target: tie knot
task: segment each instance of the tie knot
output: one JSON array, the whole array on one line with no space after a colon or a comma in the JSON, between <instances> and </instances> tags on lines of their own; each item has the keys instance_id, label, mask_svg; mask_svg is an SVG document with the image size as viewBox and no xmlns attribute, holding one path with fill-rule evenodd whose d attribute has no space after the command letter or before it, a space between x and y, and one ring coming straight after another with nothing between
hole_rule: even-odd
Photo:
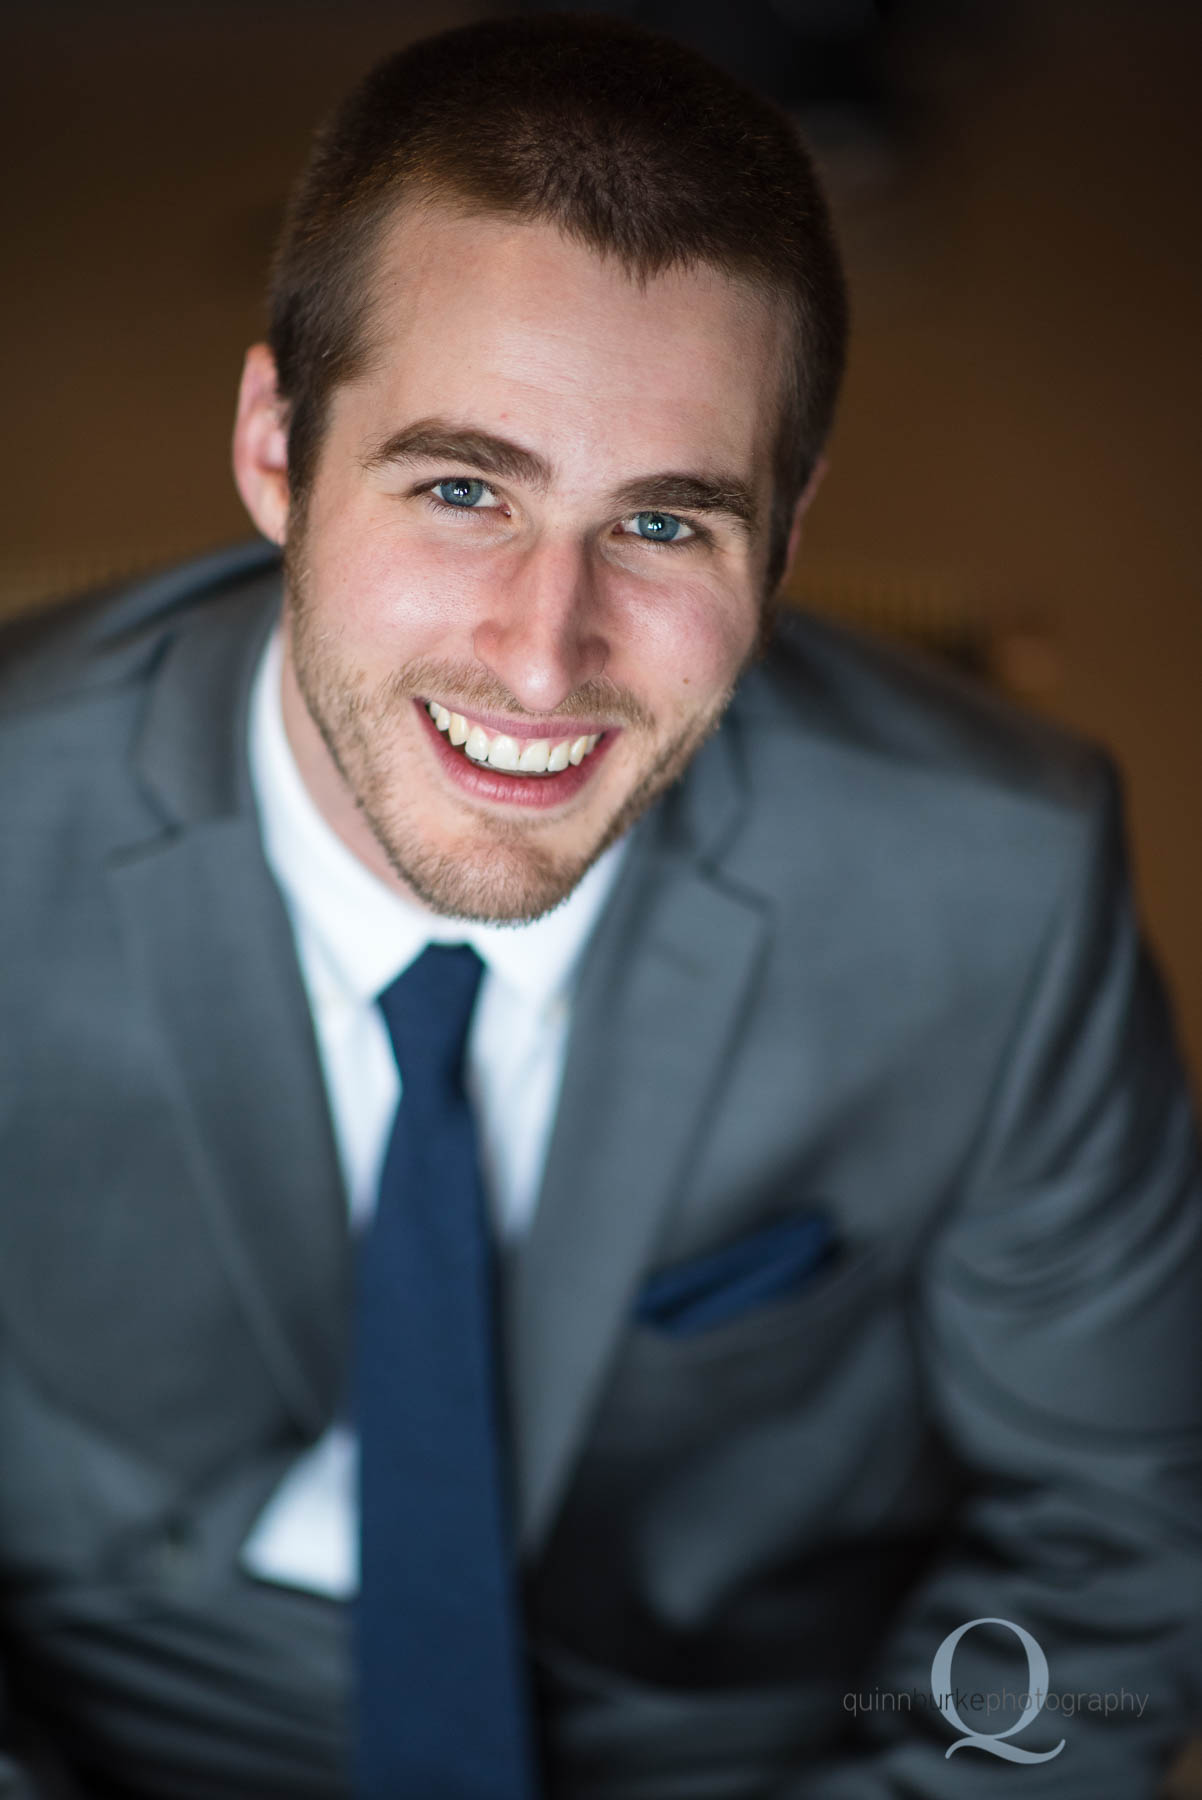
<instances>
[{"instance_id":1,"label":"tie knot","mask_svg":"<svg viewBox=\"0 0 1202 1800\"><path fill-rule=\"evenodd\" d=\"M378 997L404 1085L419 1085L425 1080L455 1084L460 1080L469 1025L483 971L483 961L469 945L430 944Z\"/></svg>"}]
</instances>

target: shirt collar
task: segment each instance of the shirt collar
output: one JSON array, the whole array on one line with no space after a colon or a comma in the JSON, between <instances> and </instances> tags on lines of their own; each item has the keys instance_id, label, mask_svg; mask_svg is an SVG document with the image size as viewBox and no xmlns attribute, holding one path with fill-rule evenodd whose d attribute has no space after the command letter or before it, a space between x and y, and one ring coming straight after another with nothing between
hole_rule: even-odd
<instances>
[{"instance_id":1,"label":"shirt collar","mask_svg":"<svg viewBox=\"0 0 1202 1800\"><path fill-rule=\"evenodd\" d=\"M281 695L282 640L277 626L264 649L255 678L249 717L249 760L265 854L292 914L318 949L326 976L350 999L371 1003L430 942L469 942L489 969L534 1008L544 1010L567 992L587 940L614 885L626 849L625 839L609 847L555 911L527 925L491 925L434 916L389 888L361 862L330 827L311 798L293 758L283 722Z\"/></svg>"}]
</instances>

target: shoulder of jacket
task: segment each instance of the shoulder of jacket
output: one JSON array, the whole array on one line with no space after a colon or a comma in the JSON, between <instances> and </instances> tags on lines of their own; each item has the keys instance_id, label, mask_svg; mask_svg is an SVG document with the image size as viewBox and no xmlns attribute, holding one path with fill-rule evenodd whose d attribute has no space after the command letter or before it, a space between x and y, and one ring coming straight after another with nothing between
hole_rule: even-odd
<instances>
[{"instance_id":1,"label":"shoulder of jacket","mask_svg":"<svg viewBox=\"0 0 1202 1800\"><path fill-rule=\"evenodd\" d=\"M771 764L797 757L812 760L815 750L870 770L875 790L883 796L903 784L912 792L915 777L976 787L983 802L992 796L1073 813L1091 809L1115 780L1109 756L1100 747L1028 711L984 683L922 653L806 613L790 612L779 617L764 657L746 672L730 711L750 777L771 780Z\"/></svg>"},{"instance_id":2,"label":"shoulder of jacket","mask_svg":"<svg viewBox=\"0 0 1202 1800\"><path fill-rule=\"evenodd\" d=\"M149 674L179 624L198 609L244 593L248 602L267 585L278 583L280 558L275 545L257 541L203 555L128 584L92 592L8 623L0 630L0 723L131 686Z\"/></svg>"}]
</instances>

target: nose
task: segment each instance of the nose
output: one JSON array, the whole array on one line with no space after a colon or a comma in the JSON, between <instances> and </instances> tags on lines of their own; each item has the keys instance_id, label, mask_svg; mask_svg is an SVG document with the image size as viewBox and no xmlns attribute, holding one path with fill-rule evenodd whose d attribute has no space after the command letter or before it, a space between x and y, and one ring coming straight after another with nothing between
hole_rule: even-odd
<instances>
[{"instance_id":1,"label":"nose","mask_svg":"<svg viewBox=\"0 0 1202 1800\"><path fill-rule=\"evenodd\" d=\"M472 644L476 655L523 707L532 712L550 712L586 681L602 676L610 648L601 628L601 597L583 546L569 541L544 538L503 569L495 568Z\"/></svg>"}]
</instances>

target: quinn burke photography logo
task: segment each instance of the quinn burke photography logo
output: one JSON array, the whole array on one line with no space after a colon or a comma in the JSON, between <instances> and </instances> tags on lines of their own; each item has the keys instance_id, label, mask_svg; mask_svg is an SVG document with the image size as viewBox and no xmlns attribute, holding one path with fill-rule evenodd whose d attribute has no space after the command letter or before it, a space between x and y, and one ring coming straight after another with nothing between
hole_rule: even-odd
<instances>
[{"instance_id":1,"label":"quinn burke photography logo","mask_svg":"<svg viewBox=\"0 0 1202 1800\"><path fill-rule=\"evenodd\" d=\"M1038 1641L1019 1624L999 1618L979 1618L962 1623L941 1642L932 1661L930 1690L874 1690L843 1695L843 1708L850 1713L925 1708L937 1710L951 1729L961 1734L947 1749L946 1756L968 1747L1016 1764L1044 1763L1059 1755L1067 1743L1063 1736L1053 1748L1036 1751L1012 1741L1045 1711L1068 1719L1080 1711L1108 1715L1129 1710L1141 1718L1150 1696L1127 1692L1058 1691L1050 1688L1048 1662ZM992 1691L957 1687L953 1669L956 1650L967 1634L979 1626L997 1626L1015 1634L1027 1658L1026 1685ZM981 1729L992 1717L1013 1720L998 1730ZM971 1725L964 1719L965 1712L974 1718Z\"/></svg>"}]
</instances>

